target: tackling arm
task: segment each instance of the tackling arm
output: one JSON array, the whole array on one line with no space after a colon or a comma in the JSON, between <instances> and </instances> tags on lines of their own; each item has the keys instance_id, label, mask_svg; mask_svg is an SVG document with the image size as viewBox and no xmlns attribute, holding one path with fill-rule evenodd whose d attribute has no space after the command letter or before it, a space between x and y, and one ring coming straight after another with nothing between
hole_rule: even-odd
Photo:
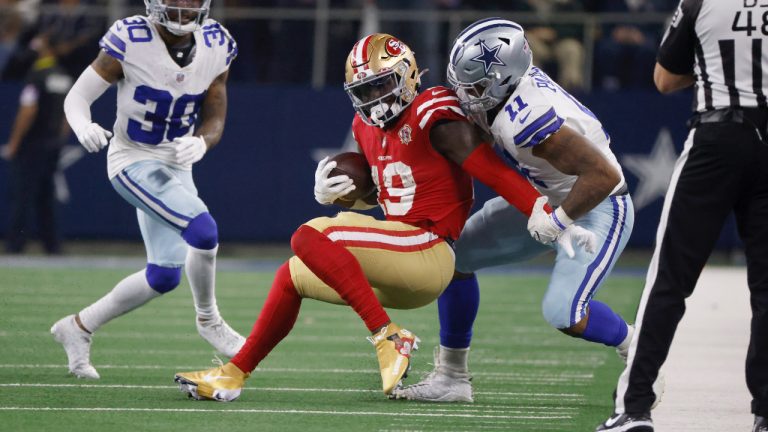
<instances>
[{"instance_id":1,"label":"tackling arm","mask_svg":"<svg viewBox=\"0 0 768 432\"><path fill-rule=\"evenodd\" d=\"M533 155L544 159L557 169L565 174L578 176L571 191L560 206L571 220L577 219L589 211L606 198L621 180L620 174L609 162L602 153L593 146L591 142L568 126L563 125L557 132L533 148Z\"/></svg>"},{"instance_id":2,"label":"tackling arm","mask_svg":"<svg viewBox=\"0 0 768 432\"><path fill-rule=\"evenodd\" d=\"M531 215L534 203L540 195L530 184L527 180L514 170L505 165L488 144L482 142L476 128L466 121L449 121L436 123L430 131L430 140L434 148L445 157L458 164L470 175L490 187L512 205L527 216Z\"/></svg>"}]
</instances>

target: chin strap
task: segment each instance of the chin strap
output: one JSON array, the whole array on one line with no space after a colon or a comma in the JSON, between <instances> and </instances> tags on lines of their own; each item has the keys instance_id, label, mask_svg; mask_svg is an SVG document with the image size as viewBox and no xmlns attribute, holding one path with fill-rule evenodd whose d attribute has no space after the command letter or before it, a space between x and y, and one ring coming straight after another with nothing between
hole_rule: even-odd
<instances>
[{"instance_id":1,"label":"chin strap","mask_svg":"<svg viewBox=\"0 0 768 432\"><path fill-rule=\"evenodd\" d=\"M192 33L199 28L199 24L195 23L189 23L181 26L182 28L175 27L171 26L171 24L167 19L163 25L168 31L177 36L183 36ZM191 29L187 30L182 27L190 25Z\"/></svg>"}]
</instances>

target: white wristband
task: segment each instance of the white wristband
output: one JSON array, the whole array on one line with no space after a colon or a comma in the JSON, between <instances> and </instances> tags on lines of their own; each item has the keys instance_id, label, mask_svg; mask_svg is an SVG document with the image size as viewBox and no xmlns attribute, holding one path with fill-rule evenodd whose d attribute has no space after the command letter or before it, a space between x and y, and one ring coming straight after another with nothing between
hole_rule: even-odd
<instances>
[{"instance_id":1,"label":"white wristband","mask_svg":"<svg viewBox=\"0 0 768 432\"><path fill-rule=\"evenodd\" d=\"M564 230L574 222L565 212L562 207L558 207L552 214L553 221L557 224L560 229Z\"/></svg>"}]
</instances>

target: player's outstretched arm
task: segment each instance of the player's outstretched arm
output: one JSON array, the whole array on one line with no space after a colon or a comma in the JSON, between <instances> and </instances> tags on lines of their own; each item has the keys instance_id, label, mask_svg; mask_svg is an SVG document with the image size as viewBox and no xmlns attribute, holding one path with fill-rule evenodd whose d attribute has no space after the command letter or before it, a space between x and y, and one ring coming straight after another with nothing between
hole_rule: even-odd
<instances>
[{"instance_id":1,"label":"player's outstretched arm","mask_svg":"<svg viewBox=\"0 0 768 432\"><path fill-rule=\"evenodd\" d=\"M92 122L90 108L93 102L101 96L109 87L113 83L119 80L123 75L121 63L102 50L92 64L87 68L83 72L68 93L64 102L64 109L67 120L79 141L88 152L97 152L108 144L108 140L112 133L104 129L96 123Z\"/></svg>"},{"instance_id":2,"label":"player's outstretched arm","mask_svg":"<svg viewBox=\"0 0 768 432\"><path fill-rule=\"evenodd\" d=\"M491 188L498 194L523 213L530 217L535 201L541 195L518 172L509 167L500 159L489 145L482 142L479 132L473 125L464 121L450 121L436 123L430 131L430 139L433 147L446 158L458 164L469 174Z\"/></svg>"},{"instance_id":3,"label":"player's outstretched arm","mask_svg":"<svg viewBox=\"0 0 768 432\"><path fill-rule=\"evenodd\" d=\"M222 136L226 118L227 104L226 84L229 71L225 71L215 78L207 90L202 106L201 123L194 136L183 136L175 139L176 162L181 165L190 165L200 160L208 150L218 144Z\"/></svg>"},{"instance_id":4,"label":"player's outstretched arm","mask_svg":"<svg viewBox=\"0 0 768 432\"><path fill-rule=\"evenodd\" d=\"M577 219L592 209L609 195L621 180L620 174L602 153L584 136L564 124L559 130L533 148L533 155L546 160L554 167L565 174L578 176L571 191L561 204L561 208L572 221Z\"/></svg>"}]
</instances>

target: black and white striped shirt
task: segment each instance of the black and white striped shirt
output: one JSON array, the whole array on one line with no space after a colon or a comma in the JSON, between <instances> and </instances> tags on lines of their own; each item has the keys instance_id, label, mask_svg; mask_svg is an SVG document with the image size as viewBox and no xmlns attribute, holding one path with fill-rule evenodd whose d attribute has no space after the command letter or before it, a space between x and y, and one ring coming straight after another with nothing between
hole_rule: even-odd
<instances>
[{"instance_id":1,"label":"black and white striped shirt","mask_svg":"<svg viewBox=\"0 0 768 432\"><path fill-rule=\"evenodd\" d=\"M675 74L696 74L694 110L698 112L727 107L767 107L766 98L768 91L768 58L765 53L768 48L768 0L682 0L662 41L657 60L661 66Z\"/></svg>"}]
</instances>

